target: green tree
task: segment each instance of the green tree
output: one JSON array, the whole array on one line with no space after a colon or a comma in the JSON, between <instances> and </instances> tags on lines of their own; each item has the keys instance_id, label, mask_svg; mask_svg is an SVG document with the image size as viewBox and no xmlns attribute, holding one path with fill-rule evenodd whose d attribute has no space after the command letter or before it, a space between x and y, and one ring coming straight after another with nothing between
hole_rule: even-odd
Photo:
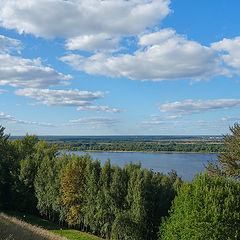
<instances>
[{"instance_id":1,"label":"green tree","mask_svg":"<svg viewBox=\"0 0 240 240\"><path fill-rule=\"evenodd\" d=\"M36 212L37 200L35 193L35 188L34 184L37 173L42 162L45 157L50 159L54 158L57 154L57 146L52 146L48 145L45 141L40 141L36 135L31 136L27 134L24 138L13 140L13 144L17 150L17 154L16 161L20 162L19 176L18 191L18 199L21 200L18 204L18 209L24 211L31 212Z\"/></svg>"},{"instance_id":2,"label":"green tree","mask_svg":"<svg viewBox=\"0 0 240 240\"><path fill-rule=\"evenodd\" d=\"M111 180L112 176L112 170L110 162L110 160L106 161L103 167L100 175L99 184L99 190L98 192L96 202L97 200L96 207L96 220L97 220L99 224L99 228L101 235L107 238L108 239L110 239L111 231L112 224L114 220L114 214L113 209L109 207L109 204L111 200L110 189Z\"/></svg>"},{"instance_id":3,"label":"green tree","mask_svg":"<svg viewBox=\"0 0 240 240\"><path fill-rule=\"evenodd\" d=\"M124 211L119 213L118 213L113 223L112 230L112 237L113 235L114 239L121 240L138 240L139 238L139 228L136 222L133 221L131 215L130 217L130 213L126 211Z\"/></svg>"},{"instance_id":4,"label":"green tree","mask_svg":"<svg viewBox=\"0 0 240 240\"><path fill-rule=\"evenodd\" d=\"M15 186L18 175L19 163L18 164L15 160L16 153L15 155L15 150L13 146L9 140L9 136L4 133L5 128L1 126L0 127L0 208L9 208L13 207L13 204L15 200L15 196L14 195L16 186Z\"/></svg>"},{"instance_id":5,"label":"green tree","mask_svg":"<svg viewBox=\"0 0 240 240\"><path fill-rule=\"evenodd\" d=\"M44 215L53 221L59 220L63 220L62 215L63 205L60 200L61 195L60 194L60 180L59 175L62 169L66 166L68 162L68 158L64 157L50 158L47 154L42 161L40 166L38 169L36 177L34 183L35 191L38 202L37 207L41 215Z\"/></svg>"},{"instance_id":6,"label":"green tree","mask_svg":"<svg viewBox=\"0 0 240 240\"><path fill-rule=\"evenodd\" d=\"M211 175L216 176L224 176L236 179L236 180L240 180L240 125L236 123L235 123L233 127L230 127L230 130L231 134L228 134L223 136L224 144L226 151L225 151L221 153L217 156L217 161L208 162L208 166L206 166L206 168Z\"/></svg>"},{"instance_id":7,"label":"green tree","mask_svg":"<svg viewBox=\"0 0 240 240\"><path fill-rule=\"evenodd\" d=\"M86 227L90 229L93 233L97 234L99 230L99 224L96 218L97 208L96 210L97 199L96 197L98 193L99 189L99 181L101 170L101 166L99 161L97 160L93 162L91 160L89 155L86 155L89 159L86 166L85 173L85 179L84 192L85 198L83 207L82 212L83 210L84 219L84 223Z\"/></svg>"},{"instance_id":8,"label":"green tree","mask_svg":"<svg viewBox=\"0 0 240 240\"><path fill-rule=\"evenodd\" d=\"M218 240L225 240L227 239L232 240L240 238L240 194L239 196L240 188L240 183L221 177L211 177L205 173L204 175L196 175L194 180L190 183L188 182L184 182L178 191L178 195L174 200L170 213L170 217L164 220L159 233L159 240L171 240L175 239L180 240L201 240L205 239Z\"/></svg>"}]
</instances>

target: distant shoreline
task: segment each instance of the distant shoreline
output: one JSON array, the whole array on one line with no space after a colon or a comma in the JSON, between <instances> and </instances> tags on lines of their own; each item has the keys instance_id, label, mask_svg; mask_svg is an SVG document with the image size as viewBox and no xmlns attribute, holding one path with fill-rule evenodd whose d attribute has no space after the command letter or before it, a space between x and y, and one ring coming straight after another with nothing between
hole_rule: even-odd
<instances>
[{"instance_id":1,"label":"distant shoreline","mask_svg":"<svg viewBox=\"0 0 240 240\"><path fill-rule=\"evenodd\" d=\"M221 152L186 152L180 151L182 152L174 151L113 151L97 150L61 150L59 151L66 152L98 152L115 153L149 153L164 154L162 153L167 154L191 154L189 153L196 154L218 154Z\"/></svg>"}]
</instances>

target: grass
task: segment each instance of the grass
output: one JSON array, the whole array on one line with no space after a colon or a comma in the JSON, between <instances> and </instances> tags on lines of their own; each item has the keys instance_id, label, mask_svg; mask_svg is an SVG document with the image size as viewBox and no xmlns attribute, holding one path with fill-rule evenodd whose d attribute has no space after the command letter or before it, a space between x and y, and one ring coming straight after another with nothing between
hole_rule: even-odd
<instances>
[{"instance_id":1,"label":"grass","mask_svg":"<svg viewBox=\"0 0 240 240\"><path fill-rule=\"evenodd\" d=\"M33 227L40 226L42 231L43 230L59 238L49 238L52 239L63 239L68 240L66 239L73 240L103 240L103 239L93 235L83 232L76 230L70 229L66 229L62 228L58 225L51 222L32 215L19 212L15 211L8 211L7 214L15 217L11 217L13 218L17 217L23 224L23 222ZM1 226L3 226L5 221L0 214L0 240L18 240L18 238L1 238ZM33 237L35 238L19 238L19 240L31 240L50 239L48 238L37 238Z\"/></svg>"},{"instance_id":2,"label":"grass","mask_svg":"<svg viewBox=\"0 0 240 240\"><path fill-rule=\"evenodd\" d=\"M14 217L7 216L6 214L0 213L0 240L67 240L67 238L59 236L51 232L39 227L30 224L20 220Z\"/></svg>"},{"instance_id":3,"label":"grass","mask_svg":"<svg viewBox=\"0 0 240 240\"><path fill-rule=\"evenodd\" d=\"M52 232L59 235L68 238L66 239L77 240L103 240L103 239L93 235L86 233L75 230L68 230L62 229L64 230L51 230L51 232Z\"/></svg>"}]
</instances>

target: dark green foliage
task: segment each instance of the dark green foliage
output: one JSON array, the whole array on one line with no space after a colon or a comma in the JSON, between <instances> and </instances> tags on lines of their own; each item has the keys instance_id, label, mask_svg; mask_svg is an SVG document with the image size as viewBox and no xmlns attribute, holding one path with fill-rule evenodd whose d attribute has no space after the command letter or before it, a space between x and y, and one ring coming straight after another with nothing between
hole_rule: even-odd
<instances>
[{"instance_id":1,"label":"dark green foliage","mask_svg":"<svg viewBox=\"0 0 240 240\"><path fill-rule=\"evenodd\" d=\"M240 180L240 125L236 123L233 127L230 127L231 135L228 134L223 136L224 144L226 150L218 155L216 163L212 162L209 162L207 167L206 167L210 174L214 176L224 176L232 178L238 180Z\"/></svg>"},{"instance_id":2,"label":"dark green foliage","mask_svg":"<svg viewBox=\"0 0 240 240\"><path fill-rule=\"evenodd\" d=\"M0 126L0 208L11 208L12 206L12 201L14 200L15 188L15 182L17 178L18 164L18 163L15 159L15 151L11 143L8 139L9 139L9 135L4 134L5 127Z\"/></svg>"},{"instance_id":3,"label":"dark green foliage","mask_svg":"<svg viewBox=\"0 0 240 240\"><path fill-rule=\"evenodd\" d=\"M101 170L100 162L97 160L93 162L89 159L88 158L85 173L85 179L86 179L84 187L84 191L85 197L82 212L83 210L84 220L84 225L91 229L93 232L97 232L99 228L99 224L96 217L97 211L96 204L97 206L97 196L99 188L99 181Z\"/></svg>"},{"instance_id":4,"label":"dark green foliage","mask_svg":"<svg viewBox=\"0 0 240 240\"><path fill-rule=\"evenodd\" d=\"M134 240L139 239L139 227L137 223L133 221L129 213L127 212L122 212L118 214L117 214L112 227L112 234L115 239L124 240Z\"/></svg>"},{"instance_id":5,"label":"dark green foliage","mask_svg":"<svg viewBox=\"0 0 240 240\"><path fill-rule=\"evenodd\" d=\"M23 138L12 141L9 140L9 136L4 134L4 128L0 126L0 208L7 208L16 209L33 213L37 213L36 212L37 199L35 195L34 181L39 167L42 161L46 157L52 157L56 156L57 151L56 146L49 146L45 141L39 141L37 136L31 136L27 135Z\"/></svg>"},{"instance_id":6,"label":"dark green foliage","mask_svg":"<svg viewBox=\"0 0 240 240\"><path fill-rule=\"evenodd\" d=\"M26 135L23 139L17 139L13 141L13 144L17 150L18 160L20 162L19 175L18 187L19 191L18 194L18 198L20 201L20 205L18 202L16 207L18 210L25 211L32 213L36 213L37 199L35 192L36 190L34 184L37 174L42 162L47 162L46 158L47 159L51 159L55 157L57 153L57 149L56 146L50 146L44 141L39 141L38 138L39 137Z\"/></svg>"},{"instance_id":7,"label":"dark green foliage","mask_svg":"<svg viewBox=\"0 0 240 240\"><path fill-rule=\"evenodd\" d=\"M213 178L206 174L203 175L196 175L194 181L190 183L186 182L182 184L181 188L178 190L178 194L174 201L170 214L170 218L166 219L160 228L159 236L159 240L171 240L175 239L180 240L196 240L211 239L213 240L240 239L240 194L239 196L240 186L239 182L234 182L225 178L219 177L215 177Z\"/></svg>"},{"instance_id":8,"label":"dark green foliage","mask_svg":"<svg viewBox=\"0 0 240 240\"><path fill-rule=\"evenodd\" d=\"M62 167L61 166L62 162L58 161L61 159L55 158L51 158L47 155L42 161L37 171L37 172L34 183L36 197L38 201L37 204L37 209L39 210L40 214L46 217L50 220L54 220L53 221L59 217L60 202L59 197L60 199L60 180L58 176L60 172Z\"/></svg>"}]
</instances>

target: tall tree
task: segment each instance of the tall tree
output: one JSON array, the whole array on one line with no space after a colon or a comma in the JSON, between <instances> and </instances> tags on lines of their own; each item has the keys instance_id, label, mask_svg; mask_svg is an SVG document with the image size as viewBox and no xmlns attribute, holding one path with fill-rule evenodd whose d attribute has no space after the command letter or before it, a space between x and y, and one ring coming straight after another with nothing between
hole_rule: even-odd
<instances>
[{"instance_id":1,"label":"tall tree","mask_svg":"<svg viewBox=\"0 0 240 240\"><path fill-rule=\"evenodd\" d=\"M110 162L110 160L109 160L107 161L106 161L103 167L100 175L99 184L99 190L97 196L97 202L96 206L97 210L96 215L96 220L98 221L99 225L99 229L102 236L108 238L106 239L110 239L111 231L111 227L114 220L114 214L113 209L109 207L109 202L111 201L110 188L111 181L112 175L112 170Z\"/></svg>"},{"instance_id":2,"label":"tall tree","mask_svg":"<svg viewBox=\"0 0 240 240\"><path fill-rule=\"evenodd\" d=\"M52 159L57 155L57 146L53 145L53 146L48 145L45 141L39 141L38 137L34 136L35 135L31 136L27 134L23 139L19 139L12 141L17 150L18 154L18 161L20 162L19 181L20 179L19 188L19 199L22 199L21 203L18 208L23 211L32 212L36 211L37 199L35 195L35 189L34 182L43 159L47 158Z\"/></svg>"},{"instance_id":3,"label":"tall tree","mask_svg":"<svg viewBox=\"0 0 240 240\"><path fill-rule=\"evenodd\" d=\"M15 183L18 176L19 163L15 161L15 150L13 146L9 140L9 136L4 133L5 128L1 126L0 127L0 208L7 208L12 207L14 200L14 193Z\"/></svg>"},{"instance_id":4,"label":"tall tree","mask_svg":"<svg viewBox=\"0 0 240 240\"><path fill-rule=\"evenodd\" d=\"M72 158L72 162L70 162L66 168L62 171L60 175L61 187L61 198L65 206L68 208L67 217L66 221L71 225L79 225L84 221L82 211L84 201L84 197L83 192L84 194L85 173L84 173L86 165L86 161L85 161L84 157L74 155Z\"/></svg>"},{"instance_id":5,"label":"tall tree","mask_svg":"<svg viewBox=\"0 0 240 240\"><path fill-rule=\"evenodd\" d=\"M66 166L63 165L68 163L68 159L63 157L55 158L54 157L50 158L47 154L42 161L40 166L38 169L34 184L35 188L36 195L38 202L37 207L40 213L40 214L44 215L50 219L54 221L59 220L63 220L61 216L61 212L63 207L60 200L60 182L59 175L62 169Z\"/></svg>"},{"instance_id":6,"label":"tall tree","mask_svg":"<svg viewBox=\"0 0 240 240\"><path fill-rule=\"evenodd\" d=\"M217 156L217 161L208 162L208 166L206 166L206 168L211 175L216 176L225 176L238 180L240 180L240 125L236 123L235 123L233 127L230 127L230 130L231 134L223 135L223 138L226 151L221 153Z\"/></svg>"},{"instance_id":7,"label":"tall tree","mask_svg":"<svg viewBox=\"0 0 240 240\"><path fill-rule=\"evenodd\" d=\"M101 166L99 161L97 160L93 162L91 160L89 155L86 155L89 159L86 166L85 173L85 177L84 194L85 196L83 208L82 210L84 215L84 223L87 228L87 229L96 234L98 234L99 228L99 224L96 218L97 208L96 210L97 199L96 195L97 196L99 189L99 181L101 170Z\"/></svg>"}]
</instances>

